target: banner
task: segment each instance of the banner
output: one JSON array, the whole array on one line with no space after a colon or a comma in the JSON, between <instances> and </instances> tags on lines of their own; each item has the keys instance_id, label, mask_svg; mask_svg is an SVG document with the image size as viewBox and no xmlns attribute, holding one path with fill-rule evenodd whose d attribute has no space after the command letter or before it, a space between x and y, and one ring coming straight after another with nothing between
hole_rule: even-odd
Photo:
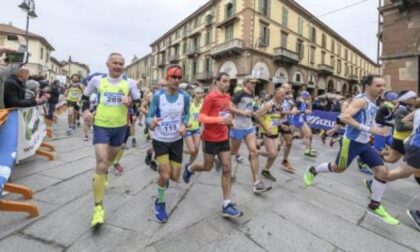
<instances>
[{"instance_id":1,"label":"banner","mask_svg":"<svg viewBox=\"0 0 420 252\"><path fill-rule=\"evenodd\" d=\"M18 137L18 110L11 110L8 114L7 119L4 124L0 128L0 188L0 198L1 196L2 190L4 186L7 182L10 176L12 168L14 167L16 157Z\"/></svg>"},{"instance_id":2,"label":"banner","mask_svg":"<svg viewBox=\"0 0 420 252\"><path fill-rule=\"evenodd\" d=\"M42 113L41 115L42 107L40 106L36 107L24 108L18 108L18 143L16 163L35 154L36 151L40 146L46 134L46 127Z\"/></svg>"},{"instance_id":3,"label":"banner","mask_svg":"<svg viewBox=\"0 0 420 252\"><path fill-rule=\"evenodd\" d=\"M336 125L336 120L338 116L341 113L335 112L328 112L315 110L311 113L306 115L306 121L311 128L328 130L332 128Z\"/></svg>"}]
</instances>

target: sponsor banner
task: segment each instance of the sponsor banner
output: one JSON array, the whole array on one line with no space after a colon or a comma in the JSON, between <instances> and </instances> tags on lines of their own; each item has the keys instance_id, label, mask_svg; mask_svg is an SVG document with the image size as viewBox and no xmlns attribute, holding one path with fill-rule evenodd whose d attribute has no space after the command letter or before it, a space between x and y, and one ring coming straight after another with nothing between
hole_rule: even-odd
<instances>
[{"instance_id":1,"label":"sponsor banner","mask_svg":"<svg viewBox=\"0 0 420 252\"><path fill-rule=\"evenodd\" d=\"M328 130L332 128L336 125L336 120L339 114L338 112L328 112L315 110L311 113L306 115L306 121L311 128Z\"/></svg>"},{"instance_id":2,"label":"sponsor banner","mask_svg":"<svg viewBox=\"0 0 420 252\"><path fill-rule=\"evenodd\" d=\"M41 105L36 107L24 108L18 108L18 143L16 163L35 154L36 151L40 146L46 134L46 127L43 116L41 113L42 109Z\"/></svg>"}]
</instances>

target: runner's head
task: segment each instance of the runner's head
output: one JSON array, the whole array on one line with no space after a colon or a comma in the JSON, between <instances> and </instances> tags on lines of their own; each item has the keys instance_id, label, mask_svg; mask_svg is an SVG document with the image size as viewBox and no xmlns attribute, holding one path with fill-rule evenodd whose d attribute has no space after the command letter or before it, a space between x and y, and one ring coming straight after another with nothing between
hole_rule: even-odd
<instances>
[{"instance_id":1,"label":"runner's head","mask_svg":"<svg viewBox=\"0 0 420 252\"><path fill-rule=\"evenodd\" d=\"M230 83L230 78L228 73L224 72L220 72L216 77L216 84L215 82L216 88L220 91L224 93L226 93L229 91Z\"/></svg>"},{"instance_id":2,"label":"runner's head","mask_svg":"<svg viewBox=\"0 0 420 252\"><path fill-rule=\"evenodd\" d=\"M158 89L163 90L167 88L167 81L165 79L161 79L158 84Z\"/></svg>"},{"instance_id":3,"label":"runner's head","mask_svg":"<svg viewBox=\"0 0 420 252\"><path fill-rule=\"evenodd\" d=\"M417 98L417 94L413 91L409 90L405 90L400 92L398 97L398 101L403 104L413 106L415 105Z\"/></svg>"},{"instance_id":4,"label":"runner's head","mask_svg":"<svg viewBox=\"0 0 420 252\"><path fill-rule=\"evenodd\" d=\"M171 65L167 67L166 73L167 89L173 92L177 90L180 83L183 77L183 72L181 67L177 65Z\"/></svg>"},{"instance_id":5,"label":"runner's head","mask_svg":"<svg viewBox=\"0 0 420 252\"><path fill-rule=\"evenodd\" d=\"M309 100L311 97L310 93L307 91L302 91L300 95L304 100Z\"/></svg>"},{"instance_id":6,"label":"runner's head","mask_svg":"<svg viewBox=\"0 0 420 252\"><path fill-rule=\"evenodd\" d=\"M388 102L391 102L392 104L396 104L398 99L398 94L396 92L390 91L388 91L384 93L384 100Z\"/></svg>"},{"instance_id":7,"label":"runner's head","mask_svg":"<svg viewBox=\"0 0 420 252\"><path fill-rule=\"evenodd\" d=\"M252 77L252 76L248 76L250 77L245 78L244 83L244 90L245 92L253 94L255 91L256 84L258 83L258 80Z\"/></svg>"},{"instance_id":8,"label":"runner's head","mask_svg":"<svg viewBox=\"0 0 420 252\"><path fill-rule=\"evenodd\" d=\"M200 87L196 87L194 90L194 98L199 101L200 100L202 99L203 95L203 91Z\"/></svg>"},{"instance_id":9,"label":"runner's head","mask_svg":"<svg viewBox=\"0 0 420 252\"><path fill-rule=\"evenodd\" d=\"M80 75L76 74L73 74L71 77L71 79L72 83L77 84L75 83L79 83L81 79Z\"/></svg>"},{"instance_id":10,"label":"runner's head","mask_svg":"<svg viewBox=\"0 0 420 252\"><path fill-rule=\"evenodd\" d=\"M363 87L363 90L370 96L375 99L379 98L382 94L384 90L385 86L385 80L382 76L378 75L368 75L363 77L361 83Z\"/></svg>"},{"instance_id":11,"label":"runner's head","mask_svg":"<svg viewBox=\"0 0 420 252\"><path fill-rule=\"evenodd\" d=\"M279 87L278 89L277 87L273 95L273 98L277 103L283 101L286 96L286 89L282 87Z\"/></svg>"},{"instance_id":12,"label":"runner's head","mask_svg":"<svg viewBox=\"0 0 420 252\"><path fill-rule=\"evenodd\" d=\"M112 53L108 56L108 58L106 64L108 68L108 72L110 77L113 78L119 78L124 72L124 68L125 60L123 56L119 53L116 52Z\"/></svg>"},{"instance_id":13,"label":"runner's head","mask_svg":"<svg viewBox=\"0 0 420 252\"><path fill-rule=\"evenodd\" d=\"M291 88L290 84L286 83L284 83L281 85L281 89L282 87L286 92L287 95L290 94Z\"/></svg>"}]
</instances>

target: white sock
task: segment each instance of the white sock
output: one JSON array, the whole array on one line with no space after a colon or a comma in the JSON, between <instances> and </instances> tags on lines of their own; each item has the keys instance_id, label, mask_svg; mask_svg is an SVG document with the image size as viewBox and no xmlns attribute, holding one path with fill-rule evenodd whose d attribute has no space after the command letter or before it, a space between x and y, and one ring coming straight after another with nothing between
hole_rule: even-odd
<instances>
[{"instance_id":1,"label":"white sock","mask_svg":"<svg viewBox=\"0 0 420 252\"><path fill-rule=\"evenodd\" d=\"M381 200L386 188L386 183L381 182L374 178L372 182L371 189L372 190L371 199L377 202L381 202Z\"/></svg>"},{"instance_id":2,"label":"white sock","mask_svg":"<svg viewBox=\"0 0 420 252\"><path fill-rule=\"evenodd\" d=\"M258 184L260 181L261 180L257 180L254 184L254 186Z\"/></svg>"},{"instance_id":3,"label":"white sock","mask_svg":"<svg viewBox=\"0 0 420 252\"><path fill-rule=\"evenodd\" d=\"M315 171L318 173L326 173L330 172L329 167L329 163L327 162L323 163L322 163L315 167Z\"/></svg>"},{"instance_id":4,"label":"white sock","mask_svg":"<svg viewBox=\"0 0 420 252\"><path fill-rule=\"evenodd\" d=\"M227 205L232 201L228 200L224 200L223 202L223 206L226 207L227 207Z\"/></svg>"}]
</instances>

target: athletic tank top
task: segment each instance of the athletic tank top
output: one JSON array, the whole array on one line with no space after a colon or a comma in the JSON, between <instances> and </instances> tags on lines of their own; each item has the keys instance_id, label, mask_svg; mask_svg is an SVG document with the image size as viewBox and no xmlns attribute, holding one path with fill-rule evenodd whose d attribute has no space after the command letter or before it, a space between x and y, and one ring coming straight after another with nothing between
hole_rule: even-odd
<instances>
[{"instance_id":1,"label":"athletic tank top","mask_svg":"<svg viewBox=\"0 0 420 252\"><path fill-rule=\"evenodd\" d=\"M264 115L262 117L262 122L269 130L270 128L270 132L273 136L278 134L278 127L281 123L281 118L282 104L275 104L273 100L269 101L272 105L271 109ZM263 127L261 127L261 132L266 133Z\"/></svg>"},{"instance_id":2,"label":"athletic tank top","mask_svg":"<svg viewBox=\"0 0 420 252\"><path fill-rule=\"evenodd\" d=\"M200 125L198 121L199 112L200 112L202 105L202 103L200 103L197 107L193 101L190 105L190 115L189 124L192 126L187 130L192 131L199 129Z\"/></svg>"},{"instance_id":3,"label":"athletic tank top","mask_svg":"<svg viewBox=\"0 0 420 252\"><path fill-rule=\"evenodd\" d=\"M367 98L366 94L360 94L355 98L361 98L367 101L367 106L356 113L353 117L356 121L367 126L372 127L375 125L375 117L378 110L378 106ZM345 131L345 137L360 143L367 143L370 141L371 133L363 131L348 124Z\"/></svg>"}]
</instances>

